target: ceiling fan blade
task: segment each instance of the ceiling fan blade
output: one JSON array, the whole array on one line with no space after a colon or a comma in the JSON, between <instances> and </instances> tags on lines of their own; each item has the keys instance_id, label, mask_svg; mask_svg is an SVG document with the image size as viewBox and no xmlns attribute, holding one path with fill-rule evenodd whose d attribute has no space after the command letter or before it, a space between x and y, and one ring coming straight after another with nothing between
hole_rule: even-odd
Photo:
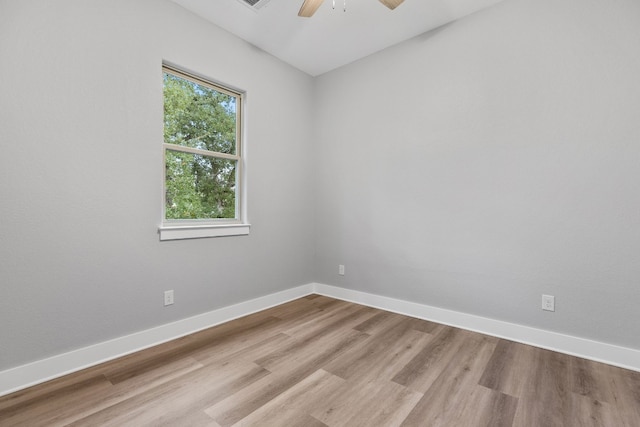
<instances>
[{"instance_id":1,"label":"ceiling fan blade","mask_svg":"<svg viewBox=\"0 0 640 427\"><path fill-rule=\"evenodd\" d=\"M304 0L304 1L297 16L304 17L311 17L316 11L323 2L323 0Z\"/></svg>"},{"instance_id":2,"label":"ceiling fan blade","mask_svg":"<svg viewBox=\"0 0 640 427\"><path fill-rule=\"evenodd\" d=\"M380 0L381 4L382 3L390 9L392 10L396 8L398 6L403 3L404 0Z\"/></svg>"}]
</instances>

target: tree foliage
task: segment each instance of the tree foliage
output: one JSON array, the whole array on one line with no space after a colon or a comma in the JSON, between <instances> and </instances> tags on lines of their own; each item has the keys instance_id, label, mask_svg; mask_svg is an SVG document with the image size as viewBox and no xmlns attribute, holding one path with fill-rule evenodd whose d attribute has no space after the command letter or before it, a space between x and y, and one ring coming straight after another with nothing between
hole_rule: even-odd
<instances>
[{"instance_id":1,"label":"tree foliage","mask_svg":"<svg viewBox=\"0 0 640 427\"><path fill-rule=\"evenodd\" d=\"M164 143L177 145L215 153L236 154L236 97L222 93L208 87L164 72ZM211 153L194 154L168 149L165 156L166 180L165 188L166 194L166 219L187 219L236 218L236 179L237 161L217 157Z\"/></svg>"}]
</instances>

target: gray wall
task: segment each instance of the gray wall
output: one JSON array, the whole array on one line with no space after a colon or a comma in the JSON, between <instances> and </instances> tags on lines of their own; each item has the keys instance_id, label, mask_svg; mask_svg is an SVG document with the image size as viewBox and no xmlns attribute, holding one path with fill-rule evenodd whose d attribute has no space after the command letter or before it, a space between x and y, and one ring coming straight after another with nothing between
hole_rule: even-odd
<instances>
[{"instance_id":1,"label":"gray wall","mask_svg":"<svg viewBox=\"0 0 640 427\"><path fill-rule=\"evenodd\" d=\"M317 114L315 151L317 174L317 250L316 277L321 282L640 349L640 285L640 2L629 0L603 1L563 0L510 0L316 79ZM541 293L556 295L556 313L543 312L540 308ZM337 264L346 264L346 277L337 276Z\"/></svg>"},{"instance_id":2,"label":"gray wall","mask_svg":"<svg viewBox=\"0 0 640 427\"><path fill-rule=\"evenodd\" d=\"M0 370L277 291L312 282L313 244L312 176L307 172L311 167L312 78L166 1L43 0L39 1L0 1L0 300ZM159 242L156 230L161 218L162 150L162 60L167 60L247 91L247 125L248 203L251 234L245 237ZM163 308L163 290L175 289L175 306Z\"/></svg>"},{"instance_id":3,"label":"gray wall","mask_svg":"<svg viewBox=\"0 0 640 427\"><path fill-rule=\"evenodd\" d=\"M640 211L640 80L640 5L637 1L510 0L314 80L167 1L0 0L0 349L0 370L284 289L315 281L639 348ZM165 59L247 91L249 236L160 243L162 105L160 64ZM556 295L557 313L540 311L540 294ZM162 291L176 291L176 305L163 308ZM347 264L346 277L337 276L337 264Z\"/></svg>"}]
</instances>

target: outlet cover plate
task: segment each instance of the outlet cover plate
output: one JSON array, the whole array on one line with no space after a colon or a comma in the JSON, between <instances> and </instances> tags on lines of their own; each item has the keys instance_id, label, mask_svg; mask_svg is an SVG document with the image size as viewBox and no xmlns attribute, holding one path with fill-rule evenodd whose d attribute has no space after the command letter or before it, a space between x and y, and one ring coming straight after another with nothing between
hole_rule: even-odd
<instances>
[{"instance_id":1,"label":"outlet cover plate","mask_svg":"<svg viewBox=\"0 0 640 427\"><path fill-rule=\"evenodd\" d=\"M555 310L555 297L550 295L542 295L542 310L554 312Z\"/></svg>"},{"instance_id":2,"label":"outlet cover plate","mask_svg":"<svg viewBox=\"0 0 640 427\"><path fill-rule=\"evenodd\" d=\"M174 291L172 290L168 290L164 292L164 305L166 306L174 304Z\"/></svg>"}]
</instances>

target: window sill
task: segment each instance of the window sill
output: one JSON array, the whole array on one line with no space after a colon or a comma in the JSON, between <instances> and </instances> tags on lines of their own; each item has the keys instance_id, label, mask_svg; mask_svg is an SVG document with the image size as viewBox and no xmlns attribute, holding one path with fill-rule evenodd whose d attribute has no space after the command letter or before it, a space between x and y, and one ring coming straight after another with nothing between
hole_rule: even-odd
<instances>
[{"instance_id":1,"label":"window sill","mask_svg":"<svg viewBox=\"0 0 640 427\"><path fill-rule=\"evenodd\" d=\"M191 239L215 237L231 236L248 235L250 230L250 224L222 224L218 225L198 225L176 226L160 226L159 231L160 241L171 240Z\"/></svg>"}]
</instances>

